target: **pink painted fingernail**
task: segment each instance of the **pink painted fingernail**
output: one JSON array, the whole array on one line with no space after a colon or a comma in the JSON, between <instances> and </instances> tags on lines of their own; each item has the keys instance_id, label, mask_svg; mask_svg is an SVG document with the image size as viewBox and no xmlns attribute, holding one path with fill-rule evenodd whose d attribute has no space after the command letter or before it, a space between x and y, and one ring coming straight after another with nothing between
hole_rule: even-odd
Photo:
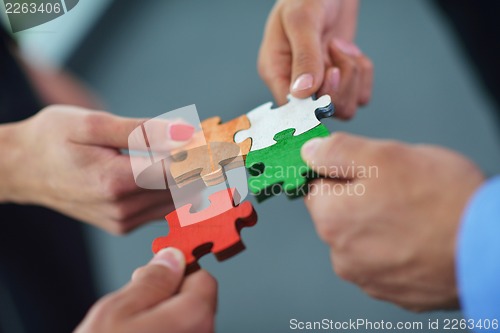
<instances>
[{"instance_id":1,"label":"pink painted fingernail","mask_svg":"<svg viewBox=\"0 0 500 333\"><path fill-rule=\"evenodd\" d=\"M339 90L340 80L340 69L336 67L335 67L332 69L330 81L331 79L331 84L332 90L337 92Z\"/></svg>"},{"instance_id":2,"label":"pink painted fingernail","mask_svg":"<svg viewBox=\"0 0 500 333\"><path fill-rule=\"evenodd\" d=\"M333 39L333 44L340 50L344 53L350 55L354 56L358 56L362 54L359 48L354 44L344 40L337 37Z\"/></svg>"},{"instance_id":3,"label":"pink painted fingernail","mask_svg":"<svg viewBox=\"0 0 500 333\"><path fill-rule=\"evenodd\" d=\"M295 80L295 81L292 86L291 89L292 92L296 92L308 89L312 87L313 85L313 78L312 74L306 73L301 75Z\"/></svg>"},{"instance_id":4,"label":"pink painted fingernail","mask_svg":"<svg viewBox=\"0 0 500 333\"><path fill-rule=\"evenodd\" d=\"M335 37L333 40L333 42L334 46L344 53L349 54L350 54L351 49L346 41L342 39Z\"/></svg>"},{"instance_id":5,"label":"pink painted fingernail","mask_svg":"<svg viewBox=\"0 0 500 333\"><path fill-rule=\"evenodd\" d=\"M186 124L171 124L169 127L169 131L170 139L176 141L186 141L190 139L193 135L195 129L193 126Z\"/></svg>"},{"instance_id":6,"label":"pink painted fingernail","mask_svg":"<svg viewBox=\"0 0 500 333\"><path fill-rule=\"evenodd\" d=\"M170 248L165 248L159 251L153 258L150 262L150 264L155 264L164 266L172 270L177 272L183 270L185 266L185 260L184 256L181 251L175 248L169 247Z\"/></svg>"},{"instance_id":7,"label":"pink painted fingernail","mask_svg":"<svg viewBox=\"0 0 500 333\"><path fill-rule=\"evenodd\" d=\"M349 43L351 44L352 51L354 56L359 56L363 53L361 51L357 45L353 43Z\"/></svg>"}]
</instances>

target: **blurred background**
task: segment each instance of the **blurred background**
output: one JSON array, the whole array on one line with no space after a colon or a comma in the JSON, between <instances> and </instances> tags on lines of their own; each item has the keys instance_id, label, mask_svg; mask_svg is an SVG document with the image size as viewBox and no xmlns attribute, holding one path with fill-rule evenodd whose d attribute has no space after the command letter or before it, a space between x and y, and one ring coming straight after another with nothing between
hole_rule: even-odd
<instances>
[{"instance_id":1,"label":"blurred background","mask_svg":"<svg viewBox=\"0 0 500 333\"><path fill-rule=\"evenodd\" d=\"M217 115L228 121L273 98L256 73L256 59L265 22L274 1L217 0L212 1L174 0L164 1L86 0L66 15L41 27L17 34L27 55L36 54L73 71L97 93L111 112L130 117L152 117L189 104L196 104L201 119ZM375 64L374 100L351 121L326 120L325 124L333 131L341 130L366 136L439 144L459 151L473 159L488 174L500 173L500 150L492 100L483 92L475 73L455 39L453 32L432 2L417 0L381 0L361 2L357 43ZM288 332L290 319L309 321L327 318L339 321L360 318L376 321L429 321L427 319L461 317L459 312L413 314L386 303L372 300L351 284L341 281L332 271L327 247L318 238L302 201L291 201L282 196L255 205L259 218L258 225L241 232L247 250L227 262L218 263L210 254L201 260L201 265L218 279L220 291L217 332ZM157 221L124 237L115 237L90 227L87 234L92 249L95 274L102 294L115 290L128 281L133 270L151 259L151 240L168 232L166 221Z\"/></svg>"}]
</instances>

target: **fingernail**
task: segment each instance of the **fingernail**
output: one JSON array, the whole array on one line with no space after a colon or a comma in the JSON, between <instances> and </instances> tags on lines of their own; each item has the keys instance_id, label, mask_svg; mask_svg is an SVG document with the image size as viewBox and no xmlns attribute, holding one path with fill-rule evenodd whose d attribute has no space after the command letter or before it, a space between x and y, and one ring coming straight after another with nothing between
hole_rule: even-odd
<instances>
[{"instance_id":1,"label":"fingernail","mask_svg":"<svg viewBox=\"0 0 500 333\"><path fill-rule=\"evenodd\" d=\"M354 44L339 38L334 38L333 40L333 44L344 53L350 55L355 56L359 56L361 53L360 49Z\"/></svg>"},{"instance_id":2,"label":"fingernail","mask_svg":"<svg viewBox=\"0 0 500 333\"><path fill-rule=\"evenodd\" d=\"M195 128L192 126L188 124L173 124L169 125L169 130L168 132L171 140L178 141L186 141L190 139L193 135Z\"/></svg>"},{"instance_id":3,"label":"fingernail","mask_svg":"<svg viewBox=\"0 0 500 333\"><path fill-rule=\"evenodd\" d=\"M314 138L305 143L301 149L301 153L305 160L311 160L317 150L324 139L322 138Z\"/></svg>"},{"instance_id":4,"label":"fingernail","mask_svg":"<svg viewBox=\"0 0 500 333\"><path fill-rule=\"evenodd\" d=\"M340 69L336 67L335 67L332 69L330 81L331 79L331 84L332 90L337 92L339 90L340 80Z\"/></svg>"},{"instance_id":5,"label":"fingernail","mask_svg":"<svg viewBox=\"0 0 500 333\"><path fill-rule=\"evenodd\" d=\"M175 248L169 247L170 248L165 248L159 251L153 258L150 262L150 264L155 264L164 266L174 271L178 272L184 270L185 264L185 260L184 256L181 251Z\"/></svg>"},{"instance_id":6,"label":"fingernail","mask_svg":"<svg viewBox=\"0 0 500 333\"><path fill-rule=\"evenodd\" d=\"M362 54L361 50L359 48L356 44L352 43L350 43L350 45L352 49L353 54L354 56L358 56Z\"/></svg>"},{"instance_id":7,"label":"fingernail","mask_svg":"<svg viewBox=\"0 0 500 333\"><path fill-rule=\"evenodd\" d=\"M307 73L305 74L301 74L295 81L292 86L291 90L292 92L296 92L308 89L312 87L313 85L313 78L312 74Z\"/></svg>"}]
</instances>

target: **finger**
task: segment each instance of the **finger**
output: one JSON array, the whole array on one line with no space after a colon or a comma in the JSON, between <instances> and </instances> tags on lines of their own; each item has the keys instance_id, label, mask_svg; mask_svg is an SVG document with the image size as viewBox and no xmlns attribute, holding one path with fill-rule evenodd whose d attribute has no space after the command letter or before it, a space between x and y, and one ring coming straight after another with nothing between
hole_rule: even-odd
<instances>
[{"instance_id":1,"label":"finger","mask_svg":"<svg viewBox=\"0 0 500 333\"><path fill-rule=\"evenodd\" d=\"M106 149L98 148L94 146L73 143L71 148L78 164L86 166L77 172L77 176L81 178L87 185L79 189L82 194L88 196L89 200L92 200L100 202L105 201L115 201L131 194L139 192L142 189L137 186L133 176L131 164L129 156L121 154L117 151Z\"/></svg>"},{"instance_id":2,"label":"finger","mask_svg":"<svg viewBox=\"0 0 500 333\"><path fill-rule=\"evenodd\" d=\"M105 112L91 112L84 116L83 122L80 126L76 126L76 130L72 134L72 140L77 143L122 149L129 148L129 135L135 130L145 123L148 119L130 118L121 117ZM188 124L181 124L169 122L168 120L161 120L155 119L150 121L154 128L161 128L160 133L165 133L161 141L185 141L194 133L194 127ZM142 131L137 130L139 138Z\"/></svg>"},{"instance_id":3,"label":"finger","mask_svg":"<svg viewBox=\"0 0 500 333\"><path fill-rule=\"evenodd\" d=\"M358 105L366 105L370 101L372 93L374 71L373 70L373 64L369 58L363 55L358 58L358 62L361 69L360 90L358 98Z\"/></svg>"},{"instance_id":4,"label":"finger","mask_svg":"<svg viewBox=\"0 0 500 333\"><path fill-rule=\"evenodd\" d=\"M287 96L290 90L291 64L290 46L282 26L280 17L275 14L276 7L271 13L267 22L258 58L258 73L271 91L278 105L287 104Z\"/></svg>"},{"instance_id":5,"label":"finger","mask_svg":"<svg viewBox=\"0 0 500 333\"><path fill-rule=\"evenodd\" d=\"M324 71L324 64L322 52L321 37L321 25L319 20L315 11L301 8L290 13L284 13L283 20L284 31L288 37L291 46L292 56L292 64L291 79L292 83L290 90L295 97L302 98L308 97L315 93L320 87L323 81Z\"/></svg>"},{"instance_id":6,"label":"finger","mask_svg":"<svg viewBox=\"0 0 500 333\"><path fill-rule=\"evenodd\" d=\"M334 50L330 51L335 53L336 49L340 50L346 54L351 55L355 61L359 79L356 81L358 82L356 92L354 95L356 96L356 100L358 105L363 105L367 104L371 97L372 86L373 76L373 65L370 59L364 55L358 47L353 43L347 42L341 39L334 39L331 47Z\"/></svg>"},{"instance_id":7,"label":"finger","mask_svg":"<svg viewBox=\"0 0 500 333\"><path fill-rule=\"evenodd\" d=\"M287 78L281 77L275 77L269 85L271 91L275 100L277 105L280 106L285 104L289 102L288 101L287 97L290 91L290 73L289 75L288 73Z\"/></svg>"},{"instance_id":8,"label":"finger","mask_svg":"<svg viewBox=\"0 0 500 333\"><path fill-rule=\"evenodd\" d=\"M132 171L131 158L126 155L122 155L117 153L117 154L102 162L100 169L96 171L98 174L96 181L99 182L95 185L100 188L100 197L98 198L108 201L117 201L134 194L145 191L137 185ZM137 160L138 156L133 158ZM148 158L140 158L145 160ZM84 146L90 149L90 147Z\"/></svg>"},{"instance_id":9,"label":"finger","mask_svg":"<svg viewBox=\"0 0 500 333\"><path fill-rule=\"evenodd\" d=\"M140 312L145 311L170 298L179 288L184 275L185 261L183 254L178 250L174 248L166 248L158 252L148 264L134 271L131 282L126 286L111 297L110 303L112 303L118 317L126 318Z\"/></svg>"},{"instance_id":10,"label":"finger","mask_svg":"<svg viewBox=\"0 0 500 333\"><path fill-rule=\"evenodd\" d=\"M73 209L66 209L65 212L75 212L79 213L77 217L82 220L87 221L101 228L114 235L122 235L146 223L158 220L164 220L165 216L172 211L174 208L172 204L164 204L162 203L155 206L149 207L138 215L124 219L108 217L102 217L108 215L107 211L101 207L92 205L88 207L83 213L76 210L81 207L73 207ZM88 210L92 210L92 212L88 212Z\"/></svg>"},{"instance_id":11,"label":"finger","mask_svg":"<svg viewBox=\"0 0 500 333\"><path fill-rule=\"evenodd\" d=\"M104 193L105 199L110 199L115 200L122 199L130 195L142 192L146 189L151 190L167 189L169 186L167 177L169 173L165 174L165 170L169 167L164 165L170 162L166 158L164 163L154 162L149 156L135 156L123 155L118 153L105 162L100 168L102 182L101 184L104 189Z\"/></svg>"},{"instance_id":12,"label":"finger","mask_svg":"<svg viewBox=\"0 0 500 333\"><path fill-rule=\"evenodd\" d=\"M334 102L336 110L335 115L342 119L349 119L355 114L358 103L358 92L360 85L360 69L356 58L361 54L358 48L352 44L337 38L335 38L330 45L329 52L333 66L340 68L340 76L338 89L332 92L332 99Z\"/></svg>"},{"instance_id":13,"label":"finger","mask_svg":"<svg viewBox=\"0 0 500 333\"><path fill-rule=\"evenodd\" d=\"M167 189L168 184L166 184L164 170L161 164L157 163L153 165L161 167L150 170L153 171L141 178L142 174L139 172L138 178L135 180L133 169L134 164L143 166L148 165L147 167L143 167L144 170L152 166L149 157L143 157L123 155L117 154L104 163L98 171L99 175L97 178L100 182L96 184L100 191L99 200L115 204L131 197L148 193L153 197L157 197L161 196L158 191L151 191L149 190ZM131 201L126 214L137 207L142 205L142 201L135 202ZM171 194L167 191L162 191L167 197L166 202L171 201L168 197Z\"/></svg>"},{"instance_id":14,"label":"finger","mask_svg":"<svg viewBox=\"0 0 500 333\"><path fill-rule=\"evenodd\" d=\"M117 202L108 202L104 204L100 203L88 207L95 212L99 219L106 223L108 231L117 234L122 234L148 222L155 220L164 219L165 216L174 209L172 199L168 191L145 191L131 195Z\"/></svg>"},{"instance_id":15,"label":"finger","mask_svg":"<svg viewBox=\"0 0 500 333\"><path fill-rule=\"evenodd\" d=\"M353 43L341 38L333 38L332 43L332 47L337 49L341 51L345 54L354 57L358 57L362 55L362 53L360 49Z\"/></svg>"},{"instance_id":16,"label":"finger","mask_svg":"<svg viewBox=\"0 0 500 333\"><path fill-rule=\"evenodd\" d=\"M83 118L81 124L76 125L71 138L74 142L83 144L103 146L117 148L127 148L128 144L128 136L133 130L148 119L130 118L121 117L105 112L96 112L87 113Z\"/></svg>"},{"instance_id":17,"label":"finger","mask_svg":"<svg viewBox=\"0 0 500 333\"><path fill-rule=\"evenodd\" d=\"M128 232L146 223L153 221L160 220L164 220L166 215L171 212L175 209L174 203L166 203L168 204L161 203L157 204L157 205L145 208L144 210L140 212L136 215L129 218L123 223L124 232Z\"/></svg>"},{"instance_id":18,"label":"finger","mask_svg":"<svg viewBox=\"0 0 500 333\"><path fill-rule=\"evenodd\" d=\"M183 283L180 290L180 294L187 293L191 293L197 295L207 303L214 312L217 306L217 291L218 289L216 280L209 274L205 271L202 270L190 275Z\"/></svg>"},{"instance_id":19,"label":"finger","mask_svg":"<svg viewBox=\"0 0 500 333\"><path fill-rule=\"evenodd\" d=\"M337 98L335 97L338 95L341 77L340 70L338 67L329 67L325 73L325 77L322 85L319 90L317 94L318 96L322 96L326 94L330 96L334 102Z\"/></svg>"},{"instance_id":20,"label":"finger","mask_svg":"<svg viewBox=\"0 0 500 333\"><path fill-rule=\"evenodd\" d=\"M310 214L315 226L317 233L322 240L331 246L336 246L342 241L342 226L349 225L355 212L354 211L359 205L358 200L354 199L349 193L353 193L356 184L351 181L344 181L333 179L318 179L309 184L310 188L308 194L305 199L305 204Z\"/></svg>"},{"instance_id":21,"label":"finger","mask_svg":"<svg viewBox=\"0 0 500 333\"><path fill-rule=\"evenodd\" d=\"M166 327L173 332L213 332L214 318L216 309L217 289L216 281L205 271L199 271L190 275L184 282L179 294L175 296L170 300L159 305L137 318L133 324L137 327L148 327L148 332L164 332Z\"/></svg>"},{"instance_id":22,"label":"finger","mask_svg":"<svg viewBox=\"0 0 500 333\"><path fill-rule=\"evenodd\" d=\"M372 162L373 147L375 140L371 140L358 136L337 132L326 138L316 138L309 141L303 146L301 151L302 157L317 174L327 177L345 179L355 179L360 167L369 167L371 160Z\"/></svg>"}]
</instances>

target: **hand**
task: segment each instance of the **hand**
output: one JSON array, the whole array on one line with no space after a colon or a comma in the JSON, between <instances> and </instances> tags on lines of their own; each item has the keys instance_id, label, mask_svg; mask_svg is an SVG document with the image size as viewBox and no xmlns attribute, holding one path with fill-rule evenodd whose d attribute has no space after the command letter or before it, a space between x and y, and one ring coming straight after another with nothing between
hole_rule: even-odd
<instances>
[{"instance_id":1,"label":"hand","mask_svg":"<svg viewBox=\"0 0 500 333\"><path fill-rule=\"evenodd\" d=\"M355 115L357 106L367 104L371 96L373 73L372 62L352 43L355 33L358 2L354 0L281 0L276 3L268 18L258 60L258 72L269 87L278 103L284 105L287 101L286 97L290 90L297 98L306 98L315 93L319 95L329 94L334 102L336 109L335 115L345 120Z\"/></svg>"},{"instance_id":2,"label":"hand","mask_svg":"<svg viewBox=\"0 0 500 333\"><path fill-rule=\"evenodd\" d=\"M135 183L130 163L130 156L120 154L119 148L127 148L129 132L146 120L119 117L105 112L97 112L69 106L51 106L41 111L36 115L12 126L9 137L12 142L11 153L3 155L5 163L9 165L2 173L4 178L0 180L8 195L3 201L46 206L72 217L93 224L113 233L119 234L130 230L146 222L164 217L172 204L168 191L156 191L140 189ZM186 140L185 133L178 129L189 125L164 124L169 127L171 135L171 142L177 139L174 135L181 136L181 140ZM186 130L191 136L194 127Z\"/></svg>"},{"instance_id":3,"label":"hand","mask_svg":"<svg viewBox=\"0 0 500 333\"><path fill-rule=\"evenodd\" d=\"M216 310L217 283L206 271L199 271L190 275L183 281L185 264L183 254L176 249L170 248L161 251L155 256L149 264L136 270L132 276L132 281L120 290L104 297L93 306L83 321L75 331L77 333L108 333L167 332L185 333L190 332L197 333L214 332L214 318Z\"/></svg>"},{"instance_id":4,"label":"hand","mask_svg":"<svg viewBox=\"0 0 500 333\"><path fill-rule=\"evenodd\" d=\"M457 231L464 208L469 198L483 182L483 175L473 163L457 153L439 147L424 145L408 145L392 141L370 140L360 137L337 133L326 139L314 139L304 145L301 155L317 172L329 178L315 181L306 200L306 204L319 235L330 247L333 266L339 276L358 285L371 296L392 302L411 310L418 311L458 307L454 262Z\"/></svg>"}]
</instances>

